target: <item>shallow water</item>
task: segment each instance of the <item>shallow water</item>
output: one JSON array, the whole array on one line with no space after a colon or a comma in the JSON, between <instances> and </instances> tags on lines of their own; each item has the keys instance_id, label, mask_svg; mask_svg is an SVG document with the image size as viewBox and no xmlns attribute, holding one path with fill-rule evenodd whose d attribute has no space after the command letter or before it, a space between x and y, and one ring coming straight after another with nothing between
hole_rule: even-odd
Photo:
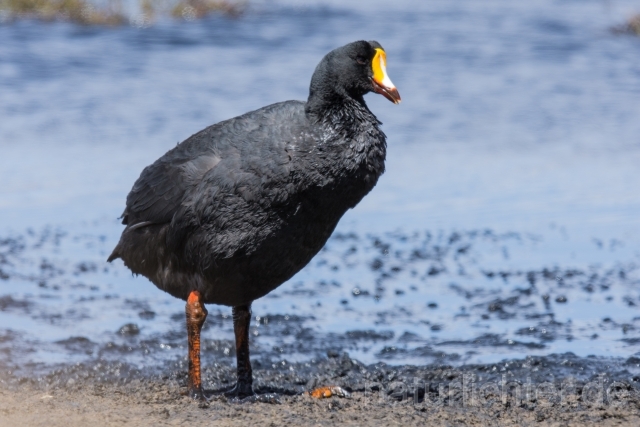
<instances>
[{"instance_id":1,"label":"shallow water","mask_svg":"<svg viewBox=\"0 0 640 427\"><path fill-rule=\"evenodd\" d=\"M126 195L141 169L174 145L205 126L273 102L305 98L310 75L324 52L355 39L378 39L388 52L389 73L404 99L398 107L373 94L366 97L370 107L385 124L389 145L387 171L373 192L342 220L328 246L300 274L254 305L253 354L262 361L305 361L330 351L344 351L363 362L465 364L563 352L625 358L640 352L640 167L640 64L640 38L613 35L608 29L628 17L634 2L609 1L461 2L396 3L340 1L314 4L289 2L256 3L246 15L236 19L217 17L192 23L162 22L150 28L94 28L27 22L0 25L0 347L4 366L27 360L28 369L98 359L125 361L137 366L156 366L184 357L183 304L158 290L144 278L131 276L119 261L111 266L104 262L123 229L118 220ZM232 327L229 308L212 306L204 335L205 362L233 359Z\"/></svg>"}]
</instances>

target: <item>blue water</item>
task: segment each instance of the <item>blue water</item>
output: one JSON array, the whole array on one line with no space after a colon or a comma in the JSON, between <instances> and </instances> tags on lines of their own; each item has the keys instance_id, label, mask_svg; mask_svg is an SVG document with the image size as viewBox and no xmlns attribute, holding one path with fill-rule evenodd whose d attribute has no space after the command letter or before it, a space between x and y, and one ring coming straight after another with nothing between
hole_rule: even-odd
<instances>
[{"instance_id":1,"label":"blue water","mask_svg":"<svg viewBox=\"0 0 640 427\"><path fill-rule=\"evenodd\" d=\"M373 192L341 221L336 232L359 235L360 260L336 271L314 263L253 308L256 315L303 316L303 325L322 337L334 337L355 330L393 331L393 340L348 350L366 363L384 358L383 347L407 349L394 362L428 363L431 359L410 352L413 344L398 340L406 331L421 337L417 342L464 355L463 361L487 361L533 353L567 352L627 356L640 350L634 339L640 326L638 267L640 263L640 38L612 34L609 29L640 9L633 1L502 1L358 2L349 0L316 2L254 2L245 15L234 19L218 16L195 22L160 21L148 28L100 28L24 21L0 25L0 236L22 236L27 248L11 260L11 280L0 280L0 294L35 302L30 310L0 309L0 330L16 331L41 349L30 356L35 361L76 360L83 357L60 350L53 341L81 335L100 344L114 339L113 332L129 320L140 324L142 337L160 336L181 326L171 315L182 311L182 303L161 293L143 278L131 278L121 263L105 269L104 260L123 229L118 221L127 193L142 169L177 143L206 126L274 102L306 98L310 76L321 57L331 49L356 39L376 39L388 53L388 72L404 99L399 107L376 95L366 97L371 110L383 121L389 144L387 171ZM566 331L540 348L446 344L490 334L523 342L517 331L537 324L529 317L517 315L513 320L483 319L455 286L483 290L470 299L479 304L517 291L524 279L503 285L482 275L487 269L517 271L576 268L603 274L622 265L627 275L599 294L581 292L580 283L561 291L552 280L540 293L568 295L569 302L550 309ZM474 272L459 276L454 256L447 255L448 273L422 282L397 274L386 285L381 299L354 297L353 288L374 290L376 274L369 268L375 252L366 236L487 230L524 236L522 242L473 240ZM44 258L68 268L50 279L59 289L38 287L39 266ZM232 339L228 320L207 330L211 339ZM63 233L62 243L37 246L37 239L48 229ZM140 319L130 301L145 301L156 314L155 319ZM324 256L340 259L348 244L334 238ZM288 341L274 333L254 338L265 349ZM97 270L74 280L74 265L93 261ZM420 245L421 239L397 240L408 250ZM305 352L291 349L286 358L305 358ZM604 317L627 329L602 326ZM438 301L438 310L425 309L430 301ZM229 309L212 307L221 317Z\"/></svg>"}]
</instances>

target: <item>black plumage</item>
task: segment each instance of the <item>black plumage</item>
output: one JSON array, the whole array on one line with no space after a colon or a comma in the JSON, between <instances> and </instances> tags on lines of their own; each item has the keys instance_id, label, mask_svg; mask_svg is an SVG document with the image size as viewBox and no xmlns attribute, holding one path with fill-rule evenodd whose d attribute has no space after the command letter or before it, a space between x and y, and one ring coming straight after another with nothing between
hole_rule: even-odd
<instances>
[{"instance_id":1,"label":"black plumage","mask_svg":"<svg viewBox=\"0 0 640 427\"><path fill-rule=\"evenodd\" d=\"M384 170L386 139L379 122L362 99L367 92L377 91L396 103L401 99L385 73L385 54L378 42L358 41L328 53L317 67L312 78L308 102L288 101L274 104L208 127L179 144L143 171L128 196L122 222L127 226L108 261L121 258L132 271L149 278L158 288L186 301L192 291L200 292L202 302L248 307L251 302L273 290L303 268L324 245L344 213L355 206L374 186Z\"/></svg>"}]
</instances>

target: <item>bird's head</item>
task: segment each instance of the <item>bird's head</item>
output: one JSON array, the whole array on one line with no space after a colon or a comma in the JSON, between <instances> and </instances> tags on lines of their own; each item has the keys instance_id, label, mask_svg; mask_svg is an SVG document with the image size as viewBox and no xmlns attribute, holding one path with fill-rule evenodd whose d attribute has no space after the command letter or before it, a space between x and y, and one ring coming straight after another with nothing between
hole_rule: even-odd
<instances>
[{"instance_id":1,"label":"bird's head","mask_svg":"<svg viewBox=\"0 0 640 427\"><path fill-rule=\"evenodd\" d=\"M386 52L377 41L356 41L329 52L322 60L315 70L311 83L310 92L311 96L317 94L324 98L336 94L343 96L349 96L357 99L369 92L374 92L382 95L395 104L399 104L401 100L399 93L387 74L386 67Z\"/></svg>"}]
</instances>

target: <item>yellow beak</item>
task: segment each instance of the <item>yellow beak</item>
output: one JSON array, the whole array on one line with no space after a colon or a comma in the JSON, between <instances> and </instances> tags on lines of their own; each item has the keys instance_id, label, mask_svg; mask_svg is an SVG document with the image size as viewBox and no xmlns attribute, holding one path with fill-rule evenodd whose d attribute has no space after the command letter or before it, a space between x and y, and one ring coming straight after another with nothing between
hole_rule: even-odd
<instances>
[{"instance_id":1,"label":"yellow beak","mask_svg":"<svg viewBox=\"0 0 640 427\"><path fill-rule=\"evenodd\" d=\"M380 48L376 48L376 53L372 61L373 76L372 81L375 92L382 95L395 104L399 104L401 102L401 98L395 86L386 73L386 54L384 50Z\"/></svg>"}]
</instances>

